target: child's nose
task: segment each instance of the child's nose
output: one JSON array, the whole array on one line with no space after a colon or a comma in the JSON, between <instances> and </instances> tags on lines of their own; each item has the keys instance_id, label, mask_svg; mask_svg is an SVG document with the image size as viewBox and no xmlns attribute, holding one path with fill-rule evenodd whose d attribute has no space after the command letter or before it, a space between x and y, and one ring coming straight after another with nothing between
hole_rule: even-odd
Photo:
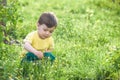
<instances>
[{"instance_id":1,"label":"child's nose","mask_svg":"<svg viewBox=\"0 0 120 80\"><path fill-rule=\"evenodd\" d=\"M49 31L46 31L47 36L49 33Z\"/></svg>"}]
</instances>

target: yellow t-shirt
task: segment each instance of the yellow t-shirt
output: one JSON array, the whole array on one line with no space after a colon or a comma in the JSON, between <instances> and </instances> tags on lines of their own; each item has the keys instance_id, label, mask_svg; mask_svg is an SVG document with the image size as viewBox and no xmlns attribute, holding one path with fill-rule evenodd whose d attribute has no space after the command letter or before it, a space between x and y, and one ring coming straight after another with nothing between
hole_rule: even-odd
<instances>
[{"instance_id":1,"label":"yellow t-shirt","mask_svg":"<svg viewBox=\"0 0 120 80\"><path fill-rule=\"evenodd\" d=\"M31 43L32 47L39 51L45 52L44 51L53 49L54 47L54 42L52 37L47 38L45 39L41 39L39 36L37 31L35 31L30 33L29 33L23 41L23 42L27 42L26 41ZM28 51L24 50L22 54L23 55Z\"/></svg>"}]
</instances>

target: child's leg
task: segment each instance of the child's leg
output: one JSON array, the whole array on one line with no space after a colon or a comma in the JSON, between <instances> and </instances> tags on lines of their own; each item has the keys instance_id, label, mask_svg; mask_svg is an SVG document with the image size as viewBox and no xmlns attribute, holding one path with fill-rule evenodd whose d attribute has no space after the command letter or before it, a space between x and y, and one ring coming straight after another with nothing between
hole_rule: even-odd
<instances>
[{"instance_id":1,"label":"child's leg","mask_svg":"<svg viewBox=\"0 0 120 80\"><path fill-rule=\"evenodd\" d=\"M44 55L44 57L50 57L51 64L53 64L54 60L55 60L55 56L50 52L45 52Z\"/></svg>"},{"instance_id":2,"label":"child's leg","mask_svg":"<svg viewBox=\"0 0 120 80\"><path fill-rule=\"evenodd\" d=\"M26 55L26 60L29 61L35 61L40 59L37 57L37 56L30 52L29 51Z\"/></svg>"}]
</instances>

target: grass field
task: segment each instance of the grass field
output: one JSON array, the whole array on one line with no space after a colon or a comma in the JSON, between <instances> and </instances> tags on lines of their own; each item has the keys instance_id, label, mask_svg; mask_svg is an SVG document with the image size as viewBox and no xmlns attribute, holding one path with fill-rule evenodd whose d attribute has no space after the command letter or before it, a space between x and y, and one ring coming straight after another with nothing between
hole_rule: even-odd
<instances>
[{"instance_id":1,"label":"grass field","mask_svg":"<svg viewBox=\"0 0 120 80\"><path fill-rule=\"evenodd\" d=\"M119 67L120 63L120 55L119 57L120 51L120 5L116 2L112 2L112 0L59 0L20 0L21 8L19 9L22 13L23 18L23 23L18 23L16 33L21 44L5 45L2 46L5 48L1 55L3 55L0 64L2 64L3 68L0 68L1 70L1 79L14 80L107 80L105 79L112 80L116 80L120 79ZM51 66L49 63L45 64L45 63L40 66L42 66L39 70L34 64L30 64L31 68L30 73L27 78L23 78L21 74L20 61L21 60L20 55L22 48L22 41L26 35L30 32L34 30L36 30L36 24L39 17L42 12L48 12L46 11L50 11L55 13L58 18L58 26L53 35L55 43L55 48L53 52L56 57L55 63ZM115 0L118 1L120 0Z\"/></svg>"}]
</instances>

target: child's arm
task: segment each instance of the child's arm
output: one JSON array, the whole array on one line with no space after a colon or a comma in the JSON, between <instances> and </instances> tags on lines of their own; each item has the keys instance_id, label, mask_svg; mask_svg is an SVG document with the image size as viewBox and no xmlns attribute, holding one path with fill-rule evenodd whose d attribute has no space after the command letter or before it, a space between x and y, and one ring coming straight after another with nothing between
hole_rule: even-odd
<instances>
[{"instance_id":1,"label":"child's arm","mask_svg":"<svg viewBox=\"0 0 120 80\"><path fill-rule=\"evenodd\" d=\"M43 53L41 51L37 51L37 50L33 48L29 42L25 42L24 47L27 51L34 53L38 58L43 58Z\"/></svg>"}]
</instances>

